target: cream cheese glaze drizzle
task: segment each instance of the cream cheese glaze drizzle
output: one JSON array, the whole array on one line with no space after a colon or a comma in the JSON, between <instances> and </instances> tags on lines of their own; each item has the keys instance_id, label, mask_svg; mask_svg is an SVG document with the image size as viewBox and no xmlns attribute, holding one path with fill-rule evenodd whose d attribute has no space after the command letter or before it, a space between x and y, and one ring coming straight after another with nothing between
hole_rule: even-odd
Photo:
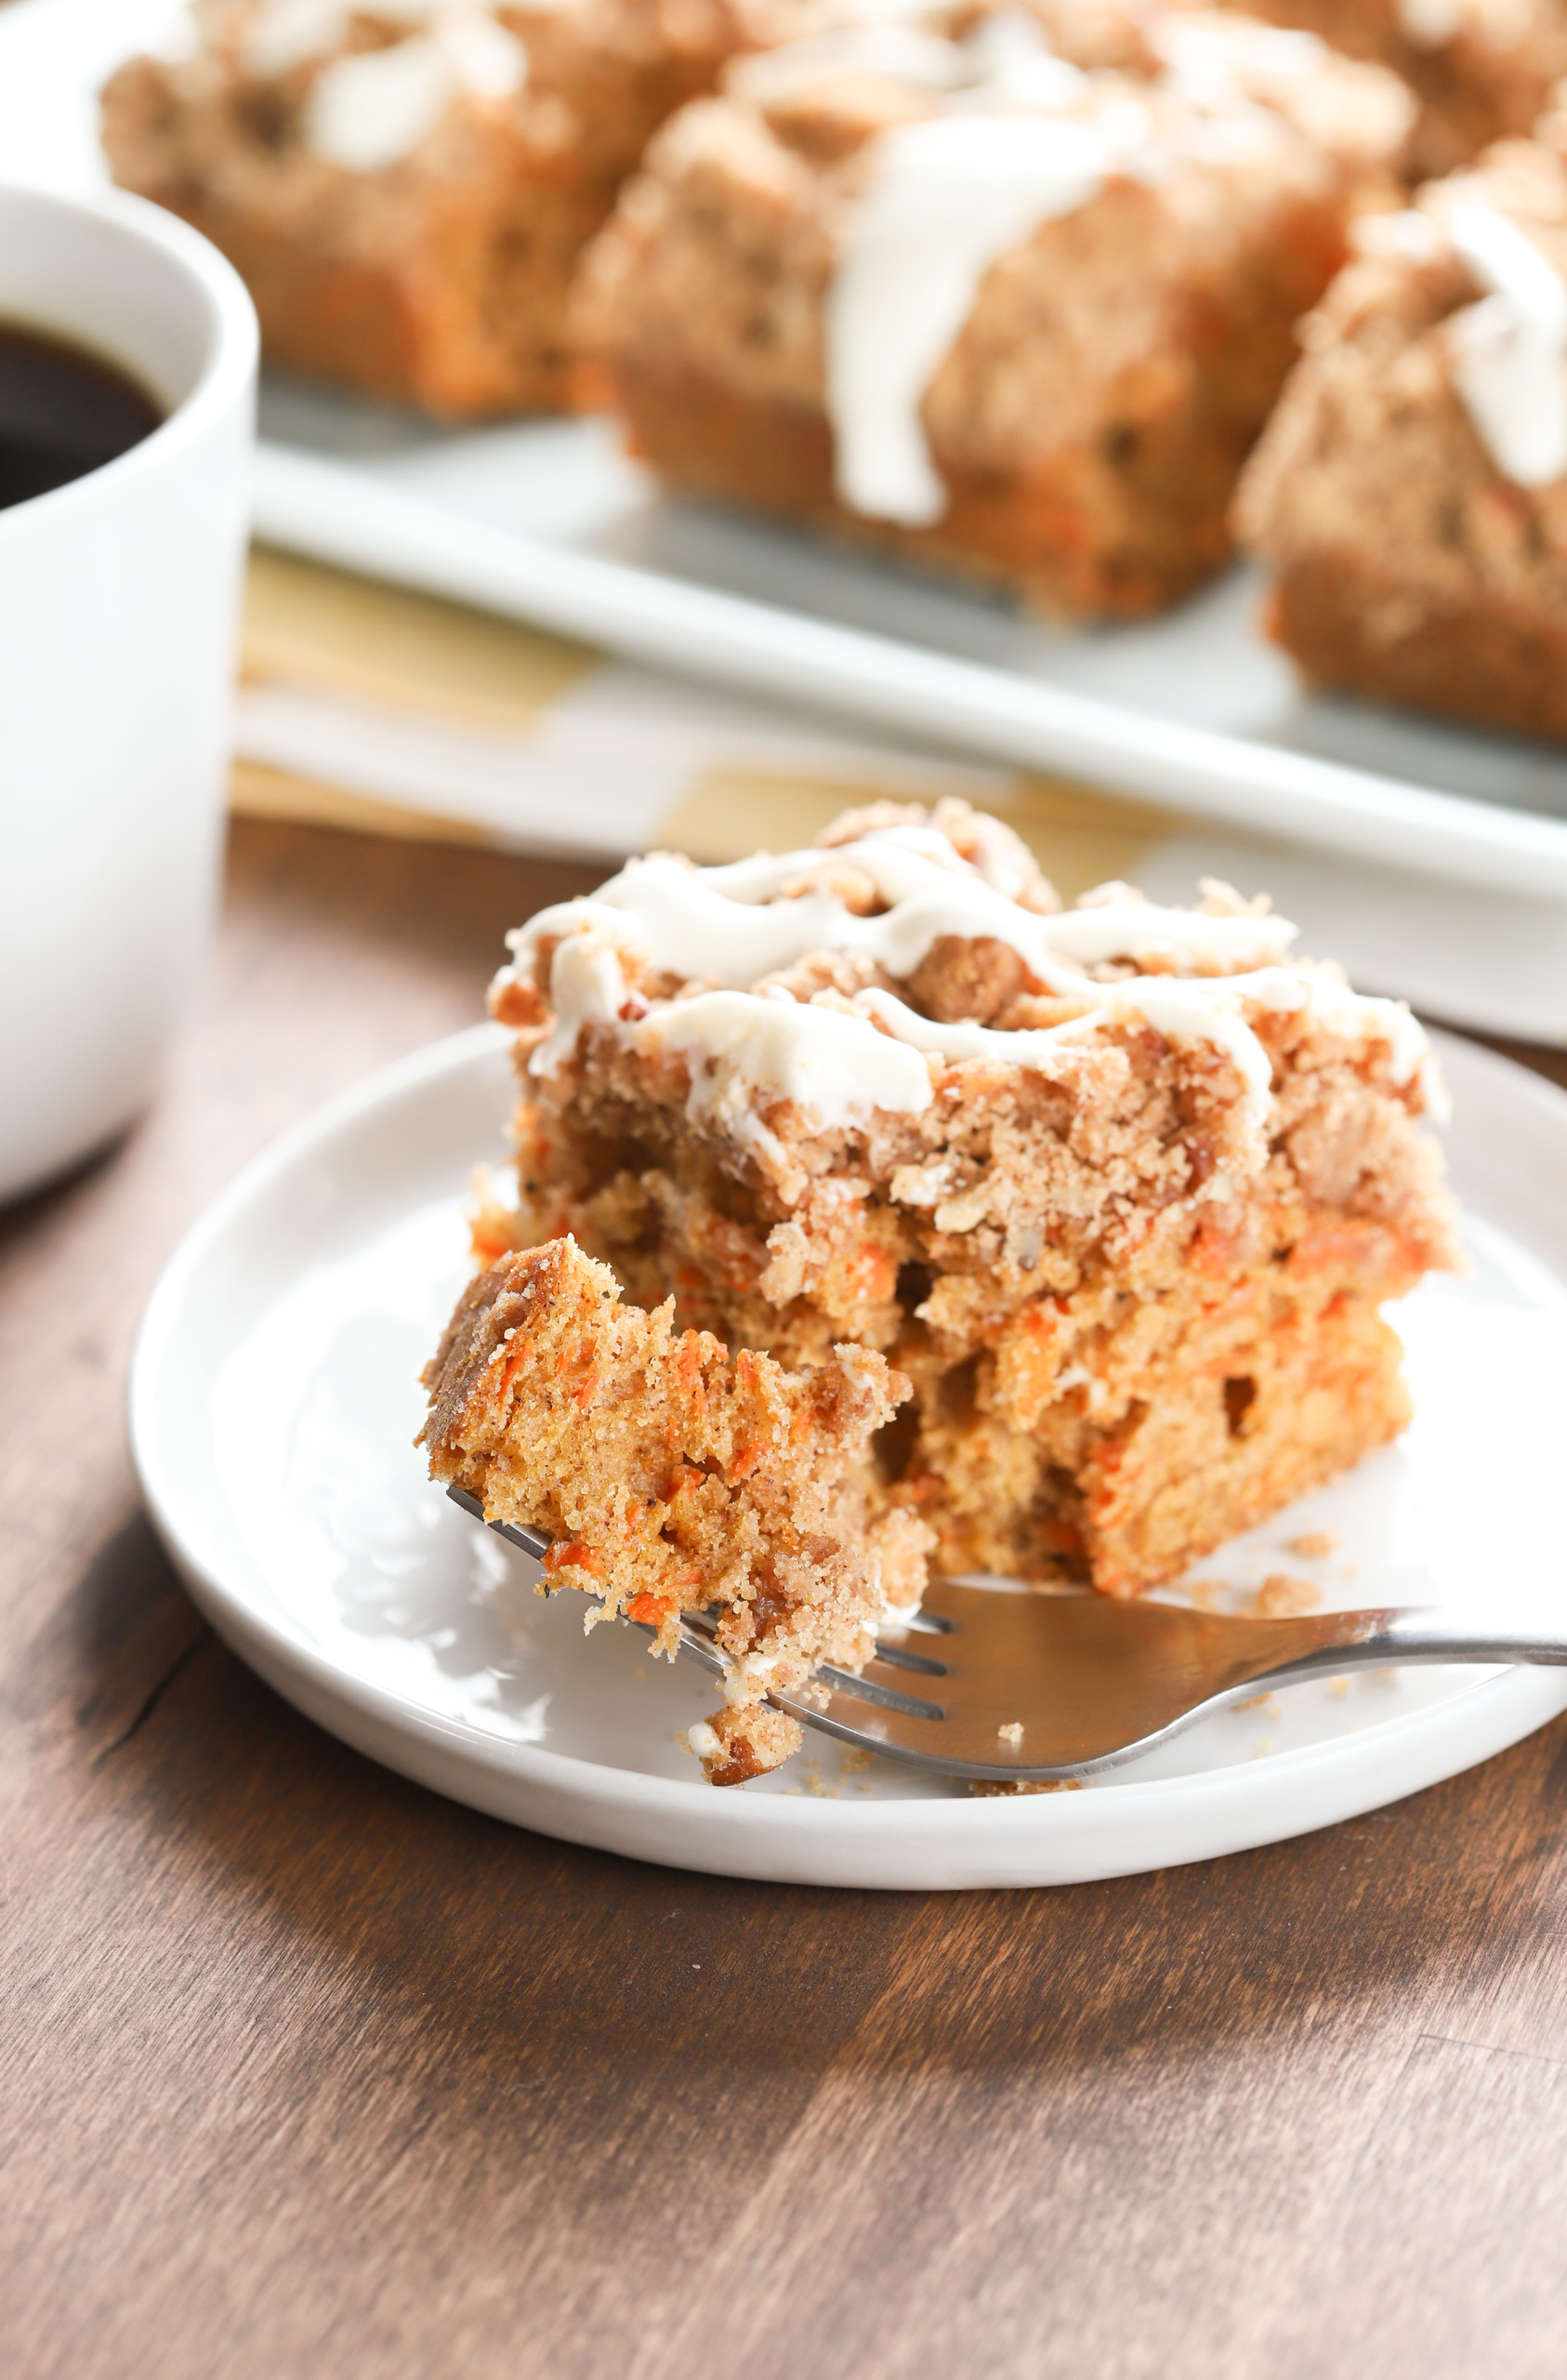
<instances>
[{"instance_id":1,"label":"cream cheese glaze drizzle","mask_svg":"<svg viewBox=\"0 0 1567 2380\"><path fill-rule=\"evenodd\" d=\"M923 394L972 311L979 287L993 265L1046 222L1076 212L1096 197L1112 172L1142 170L1152 157L1148 112L1124 95L1100 104L1093 80L1053 54L1033 20L1005 12L983 22L963 45L924 39L909 47L910 79L943 89L942 113L883 132L872 145L870 178L852 210L827 298L823 324L826 409L834 430L836 483L842 502L862 515L924 526L941 519L948 497L930 456L918 414ZM843 63L862 46L861 34L849 42ZM788 72L786 51L772 73Z\"/></svg>"},{"instance_id":2,"label":"cream cheese glaze drizzle","mask_svg":"<svg viewBox=\"0 0 1567 2380\"><path fill-rule=\"evenodd\" d=\"M1329 972L1287 961L1296 929L1280 917L1165 909L1127 897L1047 916L1022 909L930 829L890 827L846 843L699 869L666 854L633 861L594 896L548 907L511 937L516 975L532 977L542 945L554 945L548 985L555 1023L530 1060L534 1076L547 1078L574 1057L584 1028L597 1026L641 1055L678 1055L690 1074L689 1114L761 1149L778 1147L756 1106L786 1098L819 1130L863 1126L876 1113L916 1114L931 1104L943 1069L968 1060L1042 1067L1113 1025L1141 1022L1174 1042L1204 1040L1231 1061L1242 1082L1241 1122L1259 1131L1271 1108L1271 1061L1245 1012L1312 1012L1326 1029L1352 1040L1385 1042L1394 1081L1422 1077L1428 1107L1440 1104L1423 1030L1402 1004L1357 995ZM972 1023L934 1023L884 989L864 989L851 1000L797 1001L784 988L744 989L818 949L857 952L906 979L942 935L999 940L1017 950L1035 980L1079 1012L1040 1030L1003 1031ZM630 978L648 970L694 988L650 1005ZM1100 982L1085 971L1106 960L1181 969ZM849 877L887 906L862 916L834 890Z\"/></svg>"},{"instance_id":3,"label":"cream cheese glaze drizzle","mask_svg":"<svg viewBox=\"0 0 1567 2380\"><path fill-rule=\"evenodd\" d=\"M726 91L765 106L844 74L883 77L942 90L954 88L963 78L964 55L960 47L915 23L882 20L834 29L741 59L729 69L723 80Z\"/></svg>"},{"instance_id":4,"label":"cream cheese glaze drizzle","mask_svg":"<svg viewBox=\"0 0 1567 2380\"><path fill-rule=\"evenodd\" d=\"M1499 469L1518 485L1544 485L1567 474L1567 284L1524 231L1498 210L1464 199L1445 208L1442 219L1455 246L1488 296L1450 319L1446 328L1455 385L1479 436Z\"/></svg>"},{"instance_id":5,"label":"cream cheese glaze drizzle","mask_svg":"<svg viewBox=\"0 0 1567 2380\"><path fill-rule=\"evenodd\" d=\"M740 989L820 948L859 951L899 977L912 973L941 936L992 937L1012 946L1046 989L1074 997L1100 990L1083 973L1087 966L1118 959L1165 959L1188 968L1264 966L1286 956L1296 929L1278 916L1214 916L1127 900L1045 916L1021 908L929 830L893 828L829 849L815 848L699 869L664 853L635 860L592 897L545 910L514 940L520 961L526 966L541 940L590 927L665 972ZM886 909L879 916L857 916L830 886L849 868L863 878Z\"/></svg>"},{"instance_id":6,"label":"cream cheese glaze drizzle","mask_svg":"<svg viewBox=\"0 0 1567 2380\"><path fill-rule=\"evenodd\" d=\"M1464 0L1398 0L1397 13L1401 29L1414 46L1429 49L1442 48L1451 43L1462 27L1466 13Z\"/></svg>"},{"instance_id":7,"label":"cream cheese glaze drizzle","mask_svg":"<svg viewBox=\"0 0 1567 2380\"><path fill-rule=\"evenodd\" d=\"M1005 1032L973 1024L940 1024L925 1018L891 995L873 987L858 996L854 1005L899 1040L935 1057L949 1060L987 1059L1011 1064L1047 1065L1062 1048L1092 1038L1106 1025L1125 1020L1146 1024L1173 1040L1200 1038L1216 1044L1233 1062L1244 1086L1242 1111L1244 1122L1256 1129L1265 1122L1271 1092L1271 1064L1259 1039L1232 1009L1204 998L1202 983L1166 978L1139 984L1134 995L1121 1001L1112 994L1085 1016L1036 1031Z\"/></svg>"},{"instance_id":8,"label":"cream cheese glaze drizzle","mask_svg":"<svg viewBox=\"0 0 1567 2380\"><path fill-rule=\"evenodd\" d=\"M918 412L924 393L972 311L979 286L993 265L1043 224L1077 211L1097 195L1126 150L1102 125L1047 115L986 119L966 113L895 127L877 142L875 178L859 204L829 294L825 317L826 404L835 430L836 484L843 503L863 516L928 526L946 509L947 493L931 459Z\"/></svg>"},{"instance_id":9,"label":"cream cheese glaze drizzle","mask_svg":"<svg viewBox=\"0 0 1567 2380\"><path fill-rule=\"evenodd\" d=\"M387 29L415 33L427 28L449 9L454 0L268 0L252 13L242 37L242 55L246 71L260 76L279 76L309 60L328 56L345 46L356 17Z\"/></svg>"},{"instance_id":10,"label":"cream cheese glaze drizzle","mask_svg":"<svg viewBox=\"0 0 1567 2380\"><path fill-rule=\"evenodd\" d=\"M549 1076L573 1056L584 1025L598 1025L643 1056L665 1051L684 1059L691 1078L687 1111L694 1120L719 1127L744 1144L775 1150L777 1144L754 1112L754 1101L787 1098L823 1127L867 1124L875 1113L911 1114L928 1106L933 1096L929 1069L919 1051L876 1030L868 1015L730 989L703 992L639 1016L616 950L580 932L568 935L556 951L550 977L557 1023L530 1063L536 1076Z\"/></svg>"},{"instance_id":11,"label":"cream cheese glaze drizzle","mask_svg":"<svg viewBox=\"0 0 1567 2380\"><path fill-rule=\"evenodd\" d=\"M305 147L323 161L362 175L383 172L412 153L436 126L454 99L463 95L492 101L507 99L524 86L528 62L524 46L482 0L279 0L257 14L244 37L242 53L248 72L271 77L324 59L305 97L300 130ZM401 33L401 37L376 48L343 51L356 15Z\"/></svg>"},{"instance_id":12,"label":"cream cheese glaze drizzle","mask_svg":"<svg viewBox=\"0 0 1567 2380\"><path fill-rule=\"evenodd\" d=\"M987 272L1042 227L1087 207L1113 177L1159 182L1179 158L1222 165L1284 139L1281 118L1249 91L1248 81L1284 86L1311 70L1326 54L1313 36L1268 27L1159 26L1154 35L1165 71L1153 87L1181 112L1159 128L1126 77L1087 75L1052 53L1037 24L1021 12L1001 10L956 43L905 26L849 29L777 50L731 71L729 87L763 103L835 72L892 74L937 93L938 113L883 131L869 144L867 178L848 217L823 315L825 406L834 431L836 486L841 502L863 516L928 527L943 516L948 496L928 451L919 410L926 391L968 322Z\"/></svg>"}]
</instances>

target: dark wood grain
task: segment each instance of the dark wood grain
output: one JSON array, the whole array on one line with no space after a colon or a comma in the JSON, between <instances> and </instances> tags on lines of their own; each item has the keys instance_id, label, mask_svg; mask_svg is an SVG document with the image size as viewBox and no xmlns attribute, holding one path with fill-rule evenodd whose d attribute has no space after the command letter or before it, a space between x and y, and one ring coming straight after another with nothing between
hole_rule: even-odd
<instances>
[{"instance_id":1,"label":"dark wood grain","mask_svg":"<svg viewBox=\"0 0 1567 2380\"><path fill-rule=\"evenodd\" d=\"M1194 2380L1559 2373L1567 2329L1567 2266L1560 2218L1567 2128L1567 1726L1375 1817L1240 1858L1071 1891L921 1897L758 1887L668 1872L554 1844L435 1799L321 1736L234 1662L187 1605L139 1513L122 1442L123 1379L138 1309L178 1233L236 1167L280 1128L373 1065L474 1017L506 923L586 880L571 871L292 828L236 832L226 931L208 989L153 1113L119 1149L0 1222L0 2355L8 2373L273 2380L289 2373L560 2380L875 2375L875 2380Z\"/></svg>"}]
</instances>

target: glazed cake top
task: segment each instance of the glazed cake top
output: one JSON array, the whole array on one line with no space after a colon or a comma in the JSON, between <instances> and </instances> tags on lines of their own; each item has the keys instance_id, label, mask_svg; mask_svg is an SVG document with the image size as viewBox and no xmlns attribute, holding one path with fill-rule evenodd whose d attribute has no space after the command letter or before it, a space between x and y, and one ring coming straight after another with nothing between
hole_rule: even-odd
<instances>
[{"instance_id":1,"label":"glazed cake top","mask_svg":"<svg viewBox=\"0 0 1567 2380\"><path fill-rule=\"evenodd\" d=\"M1195 909L1156 907L1123 885L1108 885L1062 910L1021 842L1003 825L954 801L929 813L886 805L845 818L815 848L703 869L669 853L635 860L594 895L547 908L510 938L514 958L492 990L495 1014L538 1026L527 1063L535 1081L560 1077L591 1044L645 1066L683 1068L690 1121L754 1157L777 1183L790 1176L789 1143L863 1130L877 1118L915 1117L1003 1069L1070 1078L1088 1050L1151 1032L1205 1077L1229 1079L1232 1148L1243 1175L1262 1162L1274 1094L1268 1022L1289 1018L1357 1054L1417 1111L1440 1102L1424 1033L1403 1004L1356 995L1333 968L1293 959L1290 922L1214 884ZM1209 1196L1232 1195L1236 1184L1216 1176Z\"/></svg>"},{"instance_id":2,"label":"glazed cake top","mask_svg":"<svg viewBox=\"0 0 1567 2380\"><path fill-rule=\"evenodd\" d=\"M275 93L285 126L308 157L356 175L383 174L418 154L441 128L496 115L537 150L597 166L600 151L639 147L647 124L618 125L624 78L665 66L697 65L699 86L739 46L793 33L817 0L195 0L188 18L164 47L163 60L199 95L258 86Z\"/></svg>"},{"instance_id":3,"label":"glazed cake top","mask_svg":"<svg viewBox=\"0 0 1567 2380\"><path fill-rule=\"evenodd\" d=\"M579 314L585 342L614 350L625 321L654 302L644 275L659 222L680 224L658 253L659 311L699 352L722 350L740 378L787 401L821 394L833 426L838 497L858 515L922 527L942 517L947 494L930 458L920 412L927 390L974 314L994 268L1113 191L1133 211L1076 250L1060 246L986 327L983 415L992 432L1005 416L1012 443L1036 442L1041 419L1062 436L1104 377L1171 338L1158 292L1223 279L1256 231L1259 210L1389 164L1405 137L1413 103L1385 70L1338 59L1312 36L1228 15L1102 0L1079 11L1056 0L879 17L863 7L846 23L734 61L721 98L686 109L652 145L643 178L589 265ZM765 245L781 251L789 302L727 289L704 231L725 215L745 257ZM1037 383L1041 320L1062 364L1048 389Z\"/></svg>"},{"instance_id":4,"label":"glazed cake top","mask_svg":"<svg viewBox=\"0 0 1567 2380\"><path fill-rule=\"evenodd\" d=\"M1410 211L1370 218L1358 231L1358 255L1303 328L1306 354L1244 483L1238 518L1244 539L1271 555L1307 546L1397 554L1401 579L1433 589L1474 579L1556 604L1567 596L1567 120L1547 118L1534 140L1496 143L1473 169L1425 186Z\"/></svg>"},{"instance_id":5,"label":"glazed cake top","mask_svg":"<svg viewBox=\"0 0 1567 2380\"><path fill-rule=\"evenodd\" d=\"M356 174L379 174L417 152L453 109L492 111L514 101L528 79L529 59L509 8L485 0L200 0L163 53L171 68L204 71L214 84L287 86L297 104L290 125L304 151L319 161Z\"/></svg>"},{"instance_id":6,"label":"glazed cake top","mask_svg":"<svg viewBox=\"0 0 1567 2380\"><path fill-rule=\"evenodd\" d=\"M1502 54L1522 49L1546 34L1561 30L1561 0L1390 0L1390 12L1402 36L1416 49L1442 50L1459 39L1468 39Z\"/></svg>"}]
</instances>

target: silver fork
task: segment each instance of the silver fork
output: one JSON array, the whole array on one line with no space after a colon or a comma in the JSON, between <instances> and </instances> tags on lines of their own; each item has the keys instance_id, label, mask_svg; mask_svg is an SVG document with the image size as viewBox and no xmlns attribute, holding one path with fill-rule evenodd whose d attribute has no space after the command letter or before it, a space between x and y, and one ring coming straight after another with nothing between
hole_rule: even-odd
<instances>
[{"instance_id":1,"label":"silver fork","mask_svg":"<svg viewBox=\"0 0 1567 2380\"><path fill-rule=\"evenodd\" d=\"M1512 1628L1433 1607L1363 1609L1273 1620L1226 1617L1170 1604L1118 1602L1093 1593L1040 1594L933 1580L916 1618L876 1637L875 1657L860 1675L824 1665L813 1673L820 1702L780 1692L766 1698L778 1709L844 1743L919 1768L977 1781L1045 1781L1083 1777L1125 1763L1231 1703L1289 1685L1394 1664L1567 1664L1567 1634ZM722 1679L731 1672L709 1613L683 1614L680 1650ZM539 1562L549 1540L522 1526L492 1520L488 1527ZM476 1519L485 1518L480 1500L454 1486L447 1495Z\"/></svg>"}]
</instances>

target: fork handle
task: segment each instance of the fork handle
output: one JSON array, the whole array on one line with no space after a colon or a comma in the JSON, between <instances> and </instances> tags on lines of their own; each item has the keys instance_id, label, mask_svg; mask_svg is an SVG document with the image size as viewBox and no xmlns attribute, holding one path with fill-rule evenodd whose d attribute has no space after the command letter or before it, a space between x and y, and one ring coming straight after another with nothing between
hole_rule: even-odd
<instances>
[{"instance_id":1,"label":"fork handle","mask_svg":"<svg viewBox=\"0 0 1567 2380\"><path fill-rule=\"evenodd\" d=\"M1267 1677L1271 1686L1342 1673L1346 1669L1397 1664L1567 1665L1567 1632L1481 1619L1473 1614L1432 1606L1329 1613L1284 1624L1297 1633L1295 1643Z\"/></svg>"}]
</instances>

